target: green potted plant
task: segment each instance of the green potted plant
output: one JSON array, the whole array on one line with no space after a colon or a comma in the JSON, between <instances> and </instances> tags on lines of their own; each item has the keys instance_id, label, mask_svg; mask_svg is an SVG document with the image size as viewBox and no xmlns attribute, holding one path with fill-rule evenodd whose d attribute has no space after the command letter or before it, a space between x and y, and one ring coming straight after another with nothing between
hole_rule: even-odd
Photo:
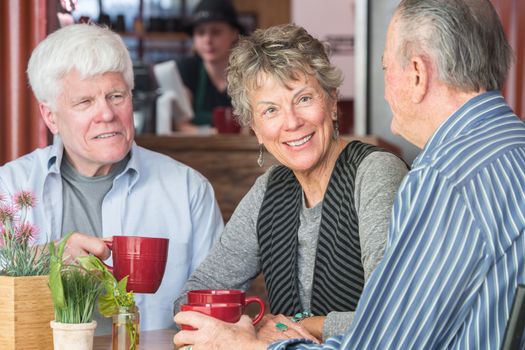
<instances>
[{"instance_id":1,"label":"green potted plant","mask_svg":"<svg viewBox=\"0 0 525 350\"><path fill-rule=\"evenodd\" d=\"M112 317L113 321L112 332L112 350L137 350L139 343L139 330L140 318L138 310L136 306L133 292L127 292L126 289L128 277L127 276L118 281L105 265L96 256L83 256L77 258L81 266L87 270L95 272L102 279L104 286L104 293L99 298L99 312L106 317Z\"/></svg>"},{"instance_id":2,"label":"green potted plant","mask_svg":"<svg viewBox=\"0 0 525 350\"><path fill-rule=\"evenodd\" d=\"M34 195L28 191L21 191L11 196L0 192L0 321L0 349L6 350L51 348L52 344L52 334L48 326L53 317L53 308L48 283L50 257L45 247L34 245L38 229L26 221L30 211L37 204Z\"/></svg>"},{"instance_id":3,"label":"green potted plant","mask_svg":"<svg viewBox=\"0 0 525 350\"><path fill-rule=\"evenodd\" d=\"M96 323L93 319L93 314L96 303L98 300L98 309L102 316L113 318L113 350L136 350L139 343L139 323L140 319L134 298L134 292L126 292L127 276L119 282L104 264L96 256L79 256L70 263L66 263L63 256L65 245L71 234L67 234L56 247L52 241L49 245L50 259L50 275L49 280L55 312L55 320L50 322L53 329L54 346L55 350L63 350L73 348L77 350L91 350Z\"/></svg>"},{"instance_id":4,"label":"green potted plant","mask_svg":"<svg viewBox=\"0 0 525 350\"><path fill-rule=\"evenodd\" d=\"M88 350L92 349L93 340L96 323L93 319L93 314L96 303L98 300L98 309L102 316L113 318L113 345L112 350L136 350L139 343L139 327L140 319L134 298L134 292L126 292L127 276L118 281L104 264L96 256L79 256L71 262L66 263L63 256L65 246L71 234L67 234L56 246L52 241L49 245L50 259L50 275L49 280L55 312L55 320L50 322L53 332L55 350L62 350L74 348L78 350Z\"/></svg>"},{"instance_id":5,"label":"green potted plant","mask_svg":"<svg viewBox=\"0 0 525 350\"><path fill-rule=\"evenodd\" d=\"M67 234L56 246L52 241L49 245L50 259L50 266L49 287L51 291L54 308L55 320L50 322L53 332L54 350L74 349L83 350L91 350L93 346L93 340L96 323L93 319L94 310L98 299L104 287L103 278L95 271L86 269L74 260L67 264L63 258L65 245L71 234Z\"/></svg>"}]
</instances>

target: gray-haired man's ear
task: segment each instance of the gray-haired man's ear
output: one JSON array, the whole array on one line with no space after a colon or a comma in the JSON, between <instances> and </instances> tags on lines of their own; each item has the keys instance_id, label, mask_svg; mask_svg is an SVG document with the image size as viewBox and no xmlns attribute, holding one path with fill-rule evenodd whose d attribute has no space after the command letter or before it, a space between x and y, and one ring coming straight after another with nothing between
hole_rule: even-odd
<instances>
[{"instance_id":1,"label":"gray-haired man's ear","mask_svg":"<svg viewBox=\"0 0 525 350\"><path fill-rule=\"evenodd\" d=\"M422 58L421 56L414 56L411 60L410 65L412 81L413 92L412 93L412 103L420 103L428 92L430 79L429 74L431 74L431 70L429 66L430 63Z\"/></svg>"}]
</instances>

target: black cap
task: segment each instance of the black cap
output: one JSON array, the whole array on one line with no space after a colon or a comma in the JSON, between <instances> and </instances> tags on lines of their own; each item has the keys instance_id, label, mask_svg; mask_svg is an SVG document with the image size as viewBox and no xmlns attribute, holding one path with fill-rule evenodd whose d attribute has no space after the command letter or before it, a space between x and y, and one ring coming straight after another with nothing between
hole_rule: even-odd
<instances>
[{"instance_id":1,"label":"black cap","mask_svg":"<svg viewBox=\"0 0 525 350\"><path fill-rule=\"evenodd\" d=\"M237 13L230 0L202 0L195 8L184 27L189 34L192 34L195 27L200 24L212 21L223 21L228 23L234 28L238 29L240 34L244 34L245 30L238 20Z\"/></svg>"}]
</instances>

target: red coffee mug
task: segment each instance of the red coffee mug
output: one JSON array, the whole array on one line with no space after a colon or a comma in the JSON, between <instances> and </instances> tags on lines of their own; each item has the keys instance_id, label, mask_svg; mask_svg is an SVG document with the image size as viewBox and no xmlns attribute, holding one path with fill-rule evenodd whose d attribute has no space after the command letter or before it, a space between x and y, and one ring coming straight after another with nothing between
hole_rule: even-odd
<instances>
[{"instance_id":1,"label":"red coffee mug","mask_svg":"<svg viewBox=\"0 0 525 350\"><path fill-rule=\"evenodd\" d=\"M231 107L215 107L212 114L214 126L219 134L232 133L239 133L241 129L240 125L237 122L234 118L233 112Z\"/></svg>"},{"instance_id":2,"label":"red coffee mug","mask_svg":"<svg viewBox=\"0 0 525 350\"><path fill-rule=\"evenodd\" d=\"M238 303L215 303L213 304L181 304L181 311L193 311L202 313L208 315L226 322L233 323L238 322L240 318L243 313L243 306ZM196 330L192 326L182 324L181 327L182 330Z\"/></svg>"},{"instance_id":3,"label":"red coffee mug","mask_svg":"<svg viewBox=\"0 0 525 350\"><path fill-rule=\"evenodd\" d=\"M128 275L127 292L132 291L138 293L155 293L158 289L162 281L166 265L168 252L169 239L165 238L142 237L130 236L114 236L112 242L106 242L108 248L112 250L113 267L107 266L110 271L118 281Z\"/></svg>"},{"instance_id":4,"label":"red coffee mug","mask_svg":"<svg viewBox=\"0 0 525 350\"><path fill-rule=\"evenodd\" d=\"M210 289L206 290L192 290L187 293L187 304L205 304L228 303L238 303L242 305L242 313L244 313L246 306L251 303L256 303L260 306L260 311L252 321L254 325L258 323L261 320L265 313L265 305L263 300L256 296L246 296L245 292L241 290L225 289Z\"/></svg>"}]
</instances>

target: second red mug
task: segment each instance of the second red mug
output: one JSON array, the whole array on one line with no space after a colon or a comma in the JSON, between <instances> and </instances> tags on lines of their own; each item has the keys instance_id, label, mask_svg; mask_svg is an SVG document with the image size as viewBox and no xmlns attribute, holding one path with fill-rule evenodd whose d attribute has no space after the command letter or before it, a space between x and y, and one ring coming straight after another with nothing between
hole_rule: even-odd
<instances>
[{"instance_id":1,"label":"second red mug","mask_svg":"<svg viewBox=\"0 0 525 350\"><path fill-rule=\"evenodd\" d=\"M229 303L239 303L242 307L242 313L244 313L246 306L251 303L257 303L260 309L259 313L253 318L252 323L255 325L261 320L265 313L265 305L263 300L256 296L246 296L245 292L241 290L227 289L209 289L205 290L192 290L187 293L187 304L206 304Z\"/></svg>"},{"instance_id":2,"label":"second red mug","mask_svg":"<svg viewBox=\"0 0 525 350\"><path fill-rule=\"evenodd\" d=\"M213 304L181 304L181 311L193 311L202 313L208 315L226 322L233 323L237 322L240 318L243 313L243 306L238 303L215 303ZM194 328L188 325L181 324L181 330L195 330Z\"/></svg>"}]
</instances>

